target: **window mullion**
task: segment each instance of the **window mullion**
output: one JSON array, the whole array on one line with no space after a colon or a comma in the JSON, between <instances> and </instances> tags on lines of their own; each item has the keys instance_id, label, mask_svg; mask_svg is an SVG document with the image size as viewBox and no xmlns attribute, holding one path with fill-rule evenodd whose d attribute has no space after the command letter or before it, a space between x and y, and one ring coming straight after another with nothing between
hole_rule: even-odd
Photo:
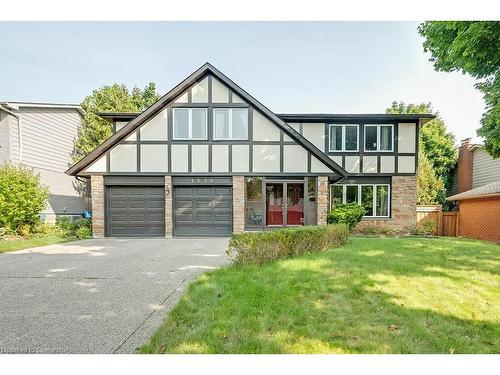
<instances>
[{"instance_id":1,"label":"window mullion","mask_svg":"<svg viewBox=\"0 0 500 375\"><path fill-rule=\"evenodd\" d=\"M377 199L376 200L377 191L376 186L378 185L373 185L373 198L372 196L373 202L373 216L378 216L377 213L377 209L376 205Z\"/></svg>"},{"instance_id":2,"label":"window mullion","mask_svg":"<svg viewBox=\"0 0 500 375\"><path fill-rule=\"evenodd\" d=\"M343 198L343 204L346 204L346 193L347 185L343 185L343 195L342 200Z\"/></svg>"}]
</instances>

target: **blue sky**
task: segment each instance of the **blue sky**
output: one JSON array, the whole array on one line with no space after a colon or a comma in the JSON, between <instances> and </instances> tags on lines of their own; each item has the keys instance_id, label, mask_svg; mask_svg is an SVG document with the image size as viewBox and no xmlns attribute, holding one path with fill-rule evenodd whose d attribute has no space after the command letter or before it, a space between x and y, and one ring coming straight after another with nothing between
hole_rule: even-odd
<instances>
[{"instance_id":1,"label":"blue sky","mask_svg":"<svg viewBox=\"0 0 500 375\"><path fill-rule=\"evenodd\" d=\"M160 92L165 93L206 61L210 62L275 112L382 113L394 100L410 102L432 102L458 140L475 134L484 106L481 96L473 87L474 80L459 73L435 72L422 49L422 41L417 31L418 22L101 22L39 22L32 23L0 22L0 33L3 42L0 57L0 100L78 103L95 88L116 82L143 87L150 81L156 82Z\"/></svg>"}]
</instances>

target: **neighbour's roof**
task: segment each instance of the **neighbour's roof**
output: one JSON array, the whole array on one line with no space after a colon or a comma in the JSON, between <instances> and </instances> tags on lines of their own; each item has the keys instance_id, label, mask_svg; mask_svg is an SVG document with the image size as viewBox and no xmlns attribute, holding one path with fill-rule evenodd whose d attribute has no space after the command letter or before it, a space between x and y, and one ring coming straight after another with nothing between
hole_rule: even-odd
<instances>
[{"instance_id":1,"label":"neighbour's roof","mask_svg":"<svg viewBox=\"0 0 500 375\"><path fill-rule=\"evenodd\" d=\"M21 108L46 108L69 109L75 109L83 116L85 113L83 109L79 104L57 103L35 102L11 101L0 101L0 104L10 110L18 110Z\"/></svg>"},{"instance_id":2,"label":"neighbour's roof","mask_svg":"<svg viewBox=\"0 0 500 375\"><path fill-rule=\"evenodd\" d=\"M449 201L457 201L476 198L485 198L495 196L500 196L500 180L492 183L458 194L445 198Z\"/></svg>"},{"instance_id":3,"label":"neighbour's roof","mask_svg":"<svg viewBox=\"0 0 500 375\"><path fill-rule=\"evenodd\" d=\"M307 114L275 114L282 120L288 122L317 122L340 121L378 121L406 121L419 122L422 124L436 117L432 114L323 114L317 114L309 113ZM141 112L98 112L97 115L109 121L130 121L139 115Z\"/></svg>"}]
</instances>

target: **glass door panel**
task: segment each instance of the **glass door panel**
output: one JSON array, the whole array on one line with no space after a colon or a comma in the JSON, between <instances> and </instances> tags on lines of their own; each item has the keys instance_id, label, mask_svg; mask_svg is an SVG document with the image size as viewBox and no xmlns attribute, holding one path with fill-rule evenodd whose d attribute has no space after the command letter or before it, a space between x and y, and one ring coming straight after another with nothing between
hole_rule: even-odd
<instances>
[{"instance_id":1,"label":"glass door panel","mask_svg":"<svg viewBox=\"0 0 500 375\"><path fill-rule=\"evenodd\" d=\"M304 221L304 184L300 184L288 183L287 186L287 225L303 225Z\"/></svg>"},{"instance_id":2,"label":"glass door panel","mask_svg":"<svg viewBox=\"0 0 500 375\"><path fill-rule=\"evenodd\" d=\"M278 183L274 184L272 183L270 184L266 184L266 225L283 225L283 184Z\"/></svg>"}]
</instances>

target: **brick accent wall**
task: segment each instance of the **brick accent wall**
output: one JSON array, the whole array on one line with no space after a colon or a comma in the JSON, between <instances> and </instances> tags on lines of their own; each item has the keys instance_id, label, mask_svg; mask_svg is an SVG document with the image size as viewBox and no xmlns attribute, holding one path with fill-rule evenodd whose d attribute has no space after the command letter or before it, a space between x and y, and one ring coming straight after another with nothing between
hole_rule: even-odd
<instances>
[{"instance_id":1,"label":"brick accent wall","mask_svg":"<svg viewBox=\"0 0 500 375\"><path fill-rule=\"evenodd\" d=\"M245 228L245 176L233 176L233 233L240 233L244 232Z\"/></svg>"},{"instance_id":2,"label":"brick accent wall","mask_svg":"<svg viewBox=\"0 0 500 375\"><path fill-rule=\"evenodd\" d=\"M474 238L497 242L500 243L500 196L495 197L474 199L469 199L460 201L460 207L458 223L459 231L459 235Z\"/></svg>"},{"instance_id":3,"label":"brick accent wall","mask_svg":"<svg viewBox=\"0 0 500 375\"><path fill-rule=\"evenodd\" d=\"M473 164L474 156L473 152L469 150L469 139L462 140L460 148L459 149L458 164L457 172L458 184L458 193L460 193L472 189L473 183Z\"/></svg>"},{"instance_id":4,"label":"brick accent wall","mask_svg":"<svg viewBox=\"0 0 500 375\"><path fill-rule=\"evenodd\" d=\"M327 176L317 176L317 200L316 204L317 212L317 225L327 225L327 216L329 205L329 182Z\"/></svg>"},{"instance_id":5,"label":"brick accent wall","mask_svg":"<svg viewBox=\"0 0 500 375\"><path fill-rule=\"evenodd\" d=\"M416 208L417 196L416 192L417 186L417 176L392 176L392 187L391 194L392 206L391 204L392 213L391 218L387 219L362 220L356 228L360 229L364 226L374 226L387 227L400 232L408 232L411 227L416 225Z\"/></svg>"},{"instance_id":6,"label":"brick accent wall","mask_svg":"<svg viewBox=\"0 0 500 375\"><path fill-rule=\"evenodd\" d=\"M165 233L165 237L173 237L173 208L172 201L173 203L172 195L173 197L172 176L165 176Z\"/></svg>"},{"instance_id":7,"label":"brick accent wall","mask_svg":"<svg viewBox=\"0 0 500 375\"><path fill-rule=\"evenodd\" d=\"M103 176L92 175L91 178L91 191L92 213L92 232L93 238L104 238L104 180Z\"/></svg>"}]
</instances>

